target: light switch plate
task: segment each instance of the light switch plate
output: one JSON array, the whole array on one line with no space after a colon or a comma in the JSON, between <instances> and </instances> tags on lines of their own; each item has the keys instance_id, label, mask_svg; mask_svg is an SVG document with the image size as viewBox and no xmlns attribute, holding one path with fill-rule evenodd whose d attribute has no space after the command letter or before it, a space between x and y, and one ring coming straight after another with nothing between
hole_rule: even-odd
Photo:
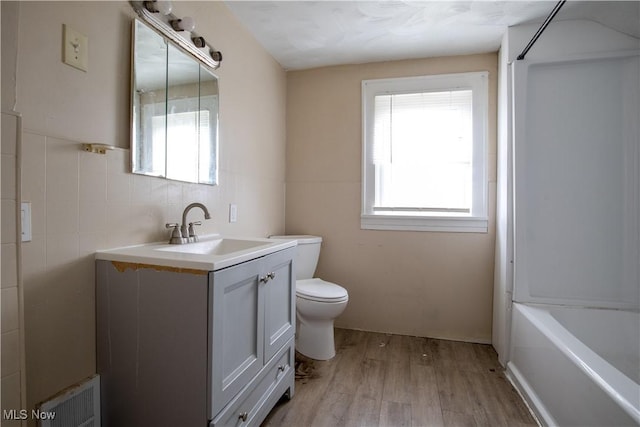
<instances>
[{"instance_id":1,"label":"light switch plate","mask_svg":"<svg viewBox=\"0 0 640 427\"><path fill-rule=\"evenodd\" d=\"M234 223L237 222L237 205L233 203L229 205L229 221L230 223Z\"/></svg>"},{"instance_id":2,"label":"light switch plate","mask_svg":"<svg viewBox=\"0 0 640 427\"><path fill-rule=\"evenodd\" d=\"M21 226L22 224L21 234L22 238L20 239L24 242L28 242L32 240L31 225L31 202L21 202Z\"/></svg>"},{"instance_id":3,"label":"light switch plate","mask_svg":"<svg viewBox=\"0 0 640 427\"><path fill-rule=\"evenodd\" d=\"M88 71L88 37L71 28L65 24L63 24L63 60L66 64L86 72Z\"/></svg>"}]
</instances>

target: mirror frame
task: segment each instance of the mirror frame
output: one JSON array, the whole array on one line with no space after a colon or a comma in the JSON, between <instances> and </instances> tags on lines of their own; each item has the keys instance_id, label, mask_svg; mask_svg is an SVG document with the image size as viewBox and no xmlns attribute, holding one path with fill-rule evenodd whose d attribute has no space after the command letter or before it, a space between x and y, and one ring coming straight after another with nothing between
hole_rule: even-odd
<instances>
[{"instance_id":1,"label":"mirror frame","mask_svg":"<svg viewBox=\"0 0 640 427\"><path fill-rule=\"evenodd\" d=\"M168 22L172 19L176 19L176 17L170 14L163 18L161 14L149 12L145 7L143 1L130 1L131 5L140 18L153 29L188 53L193 56L205 66L215 75L214 71L219 68L222 60L222 53L212 48L202 39L205 44L203 48L198 48L176 32ZM200 38L195 32L191 32L191 37Z\"/></svg>"},{"instance_id":2,"label":"mirror frame","mask_svg":"<svg viewBox=\"0 0 640 427\"><path fill-rule=\"evenodd\" d=\"M219 121L219 77L213 71L219 67L220 62L213 59L214 51L207 46L200 48L190 45L188 41L160 20L158 13L151 13L143 7L138 7L132 2L133 7L142 19L134 18L132 25L131 80L131 167L132 173L158 177L184 182L190 182L209 185L218 185ZM136 110L136 55L137 25L142 25L159 36L164 42L169 50L171 46L179 52L194 60L194 66L198 67L200 77L206 72L216 82L217 90L216 96L215 127L211 132L211 142L209 150L211 154L209 158L214 171L209 173L207 178L200 182L201 174L197 174L193 180L189 179L186 181L181 178L167 176L167 162L163 165L161 174L147 172L139 166L139 147L145 142L139 140L141 136L139 132L140 128L141 112ZM202 99L201 84L205 79L198 77L198 99ZM165 125L167 122L167 100L165 100ZM168 145L170 141L165 141L165 157ZM198 151L197 163L201 164ZM165 61L165 70L170 66ZM204 51L208 51L209 55L205 55ZM170 90L167 86L165 90Z\"/></svg>"}]
</instances>

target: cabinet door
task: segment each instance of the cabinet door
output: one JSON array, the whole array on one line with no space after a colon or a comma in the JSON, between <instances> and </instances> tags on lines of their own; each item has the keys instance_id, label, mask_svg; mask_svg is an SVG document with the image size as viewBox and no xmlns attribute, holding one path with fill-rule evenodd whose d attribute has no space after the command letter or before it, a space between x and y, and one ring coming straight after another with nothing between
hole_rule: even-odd
<instances>
[{"instance_id":1,"label":"cabinet door","mask_svg":"<svg viewBox=\"0 0 640 427\"><path fill-rule=\"evenodd\" d=\"M255 260L217 271L210 275L210 317L209 355L211 363L211 397L209 418L211 419L257 374L263 365L263 327L264 305L260 279L260 260Z\"/></svg>"},{"instance_id":2,"label":"cabinet door","mask_svg":"<svg viewBox=\"0 0 640 427\"><path fill-rule=\"evenodd\" d=\"M277 252L264 258L263 263L262 277L271 277L261 284L265 300L265 310L264 363L266 364L290 338L294 336L295 330L295 274L293 260L295 247L286 250Z\"/></svg>"},{"instance_id":3,"label":"cabinet door","mask_svg":"<svg viewBox=\"0 0 640 427\"><path fill-rule=\"evenodd\" d=\"M135 426L171 427L176 426L205 426L207 415L208 331L208 272L180 273L150 266L146 267L126 268L123 272L110 261L100 260L96 263L97 372L101 375L101 404L102 426L130 427Z\"/></svg>"}]
</instances>

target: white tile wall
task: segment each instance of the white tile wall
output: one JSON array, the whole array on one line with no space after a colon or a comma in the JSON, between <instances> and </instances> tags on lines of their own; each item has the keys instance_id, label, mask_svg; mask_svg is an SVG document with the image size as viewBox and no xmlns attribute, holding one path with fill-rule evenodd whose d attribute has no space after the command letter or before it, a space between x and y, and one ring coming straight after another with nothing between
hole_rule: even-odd
<instances>
[{"instance_id":1,"label":"white tile wall","mask_svg":"<svg viewBox=\"0 0 640 427\"><path fill-rule=\"evenodd\" d=\"M68 386L70 377L82 378L95 372L94 254L96 250L169 239L169 231L165 227L166 222L180 222L183 209L189 203L199 201L209 207L213 217L212 221L203 221L198 234L226 232L227 222L228 203L233 201L248 210L239 214L249 216L249 210L262 213L259 218L267 218L266 223L273 222L272 218L281 216L281 212L260 211L268 207L272 210L281 207L262 199L278 193L277 186L282 190L282 183L221 173L225 186L196 185L131 174L129 170L129 151L125 149L110 150L105 155L83 152L79 142L45 136L26 130L23 139L24 161L22 167L23 199L32 202L33 240L22 245L25 304L25 319L36 334L26 335L26 355L29 368L27 388L35 400L44 399L52 393ZM189 220L203 219L202 212L192 211ZM243 233L254 233L250 225ZM65 371L57 376L53 371ZM36 347L40 351L28 351Z\"/></svg>"},{"instance_id":2,"label":"white tile wall","mask_svg":"<svg viewBox=\"0 0 640 427\"><path fill-rule=\"evenodd\" d=\"M1 278L2 288L12 286L12 287L17 285L17 251L15 243L9 243L7 244L2 244L1 253L2 253Z\"/></svg>"},{"instance_id":3,"label":"white tile wall","mask_svg":"<svg viewBox=\"0 0 640 427\"><path fill-rule=\"evenodd\" d=\"M5 376L3 376L1 382L2 392L0 395L2 409L18 409L22 407L20 398L21 382L20 373L18 372ZM9 427L20 426L20 422L16 420L2 420L2 427Z\"/></svg>"},{"instance_id":4,"label":"white tile wall","mask_svg":"<svg viewBox=\"0 0 640 427\"><path fill-rule=\"evenodd\" d=\"M17 286L10 287L1 289L0 294L0 298L1 306L0 310L1 315L0 324L2 333L18 330L19 324L18 304L17 303L18 299Z\"/></svg>"},{"instance_id":5,"label":"white tile wall","mask_svg":"<svg viewBox=\"0 0 640 427\"><path fill-rule=\"evenodd\" d=\"M16 243L16 217L15 213L16 207L16 203L15 199L2 199L1 206L1 241L3 244L8 243Z\"/></svg>"},{"instance_id":6,"label":"white tile wall","mask_svg":"<svg viewBox=\"0 0 640 427\"><path fill-rule=\"evenodd\" d=\"M2 130L1 155L2 160L1 169L1 228L1 272L0 309L1 341L0 368L1 410L10 409L21 409L21 352L19 296L17 259L17 252L19 248L17 241L17 226L16 203L18 199L16 182L18 121L15 115L2 113L1 126ZM16 423L2 421L3 426L20 425Z\"/></svg>"}]
</instances>

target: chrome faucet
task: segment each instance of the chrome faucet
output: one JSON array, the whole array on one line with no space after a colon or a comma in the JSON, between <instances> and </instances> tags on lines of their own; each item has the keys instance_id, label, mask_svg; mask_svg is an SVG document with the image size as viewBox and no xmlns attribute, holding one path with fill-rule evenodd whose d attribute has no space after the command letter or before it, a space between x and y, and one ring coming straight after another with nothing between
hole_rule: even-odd
<instances>
[{"instance_id":1,"label":"chrome faucet","mask_svg":"<svg viewBox=\"0 0 640 427\"><path fill-rule=\"evenodd\" d=\"M180 229L182 237L188 241L186 242L194 242L198 240L197 236L194 230L194 225L201 225L201 221L197 221L189 223L187 228L187 214L192 208L197 207L203 210L205 219L210 219L211 217L209 212L206 206L201 203L196 202L188 205L183 212L182 219L182 223Z\"/></svg>"},{"instance_id":2,"label":"chrome faucet","mask_svg":"<svg viewBox=\"0 0 640 427\"><path fill-rule=\"evenodd\" d=\"M187 224L187 215L190 210L195 207L198 207L203 210L205 219L210 219L211 217L207 207L201 203L196 202L188 205L183 212L182 219L182 224L180 225L176 223L170 223L166 224L166 228L173 228L171 238L169 244L181 244L199 241L193 226L197 225L202 225L200 221L191 222Z\"/></svg>"}]
</instances>

